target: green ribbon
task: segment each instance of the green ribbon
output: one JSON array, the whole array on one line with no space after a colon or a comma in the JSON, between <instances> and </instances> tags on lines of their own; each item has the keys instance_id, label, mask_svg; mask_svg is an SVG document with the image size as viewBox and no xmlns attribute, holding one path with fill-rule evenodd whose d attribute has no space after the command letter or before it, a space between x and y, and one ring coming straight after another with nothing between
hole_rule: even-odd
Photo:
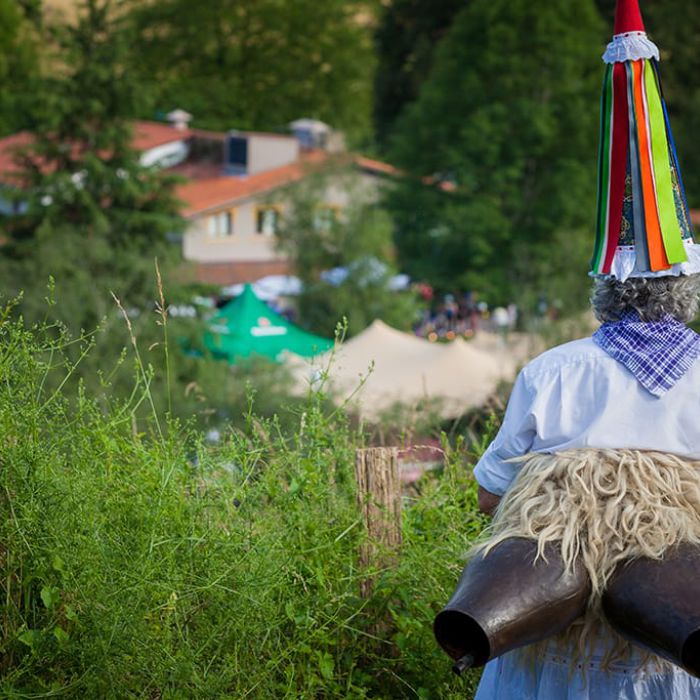
<instances>
[{"instance_id":1,"label":"green ribbon","mask_svg":"<svg viewBox=\"0 0 700 700\"><path fill-rule=\"evenodd\" d=\"M609 204L610 170L610 149L613 94L612 73L612 64L606 70L603 87L601 110L601 131L599 161L598 196L597 227L595 247L591 268L594 273L599 273L604 254L606 236L607 232L606 228L608 216Z\"/></svg>"},{"instance_id":2,"label":"green ribbon","mask_svg":"<svg viewBox=\"0 0 700 700\"><path fill-rule=\"evenodd\" d=\"M669 146L667 136L665 118L660 94L653 70L649 61L645 61L644 72L653 164L658 211L665 251L670 264L682 263L688 260L677 215L670 164Z\"/></svg>"}]
</instances>

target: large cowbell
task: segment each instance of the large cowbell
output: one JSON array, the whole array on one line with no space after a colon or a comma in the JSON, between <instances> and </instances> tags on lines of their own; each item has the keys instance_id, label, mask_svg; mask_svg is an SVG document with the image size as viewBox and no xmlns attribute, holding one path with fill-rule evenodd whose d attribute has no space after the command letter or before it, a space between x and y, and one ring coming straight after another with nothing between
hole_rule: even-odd
<instances>
[{"instance_id":1,"label":"large cowbell","mask_svg":"<svg viewBox=\"0 0 700 700\"><path fill-rule=\"evenodd\" d=\"M466 567L456 591L444 610L435 618L434 631L438 643L456 663L454 669L457 674L470 667L478 667L512 650L547 639L563 632L578 618L584 614L591 587L588 575L580 561L568 572L559 550L561 545L546 545L544 558L537 558L537 542L522 538L511 538L500 543L485 556L479 554Z\"/></svg>"},{"instance_id":2,"label":"large cowbell","mask_svg":"<svg viewBox=\"0 0 700 700\"><path fill-rule=\"evenodd\" d=\"M619 566L612 578L603 597L603 608L608 621L617 632L633 643L642 646L680 666L693 675L700 677L700 546L693 544L683 544L666 553L661 561L641 558Z\"/></svg>"}]
</instances>

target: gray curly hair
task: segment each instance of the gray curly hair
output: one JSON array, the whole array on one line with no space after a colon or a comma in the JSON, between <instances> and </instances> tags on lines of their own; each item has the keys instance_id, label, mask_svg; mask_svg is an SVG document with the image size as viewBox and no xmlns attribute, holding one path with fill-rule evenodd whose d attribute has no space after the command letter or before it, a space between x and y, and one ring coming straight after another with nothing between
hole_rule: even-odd
<instances>
[{"instance_id":1,"label":"gray curly hair","mask_svg":"<svg viewBox=\"0 0 700 700\"><path fill-rule=\"evenodd\" d=\"M591 301L593 311L597 319L602 323L619 321L628 311L636 311L644 322L660 321L667 314L684 323L690 323L697 316L700 293L700 274L678 277L668 276L653 278L630 278L624 282L611 278L597 278L594 283Z\"/></svg>"}]
</instances>

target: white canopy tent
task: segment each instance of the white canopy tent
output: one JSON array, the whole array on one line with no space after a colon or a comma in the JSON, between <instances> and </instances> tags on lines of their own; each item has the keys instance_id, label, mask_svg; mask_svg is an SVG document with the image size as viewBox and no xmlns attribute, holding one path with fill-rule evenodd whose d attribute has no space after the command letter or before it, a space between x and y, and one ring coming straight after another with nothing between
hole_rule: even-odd
<instances>
[{"instance_id":1,"label":"white canopy tent","mask_svg":"<svg viewBox=\"0 0 700 700\"><path fill-rule=\"evenodd\" d=\"M369 328L337 349L333 356L327 354L315 358L312 364L296 360L291 363L300 384L305 386L325 368L330 367L329 382L338 399L343 400L354 393L352 401L362 415L372 418L398 403L410 408L430 402L433 408L444 417L455 417L469 409L483 404L501 381L514 378L517 363L504 346L501 352L496 350L486 352L461 339L445 344L432 343L392 328L380 321L375 321Z\"/></svg>"}]
</instances>

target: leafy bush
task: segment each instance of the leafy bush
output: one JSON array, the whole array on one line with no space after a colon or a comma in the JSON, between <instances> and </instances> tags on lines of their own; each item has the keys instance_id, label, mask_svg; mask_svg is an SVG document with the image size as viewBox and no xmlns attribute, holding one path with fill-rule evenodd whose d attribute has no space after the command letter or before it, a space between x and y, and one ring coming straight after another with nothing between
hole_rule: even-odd
<instances>
[{"instance_id":1,"label":"leafy bush","mask_svg":"<svg viewBox=\"0 0 700 700\"><path fill-rule=\"evenodd\" d=\"M348 164L340 162L330 169L313 175L289 188L290 207L283 218L277 237L280 250L292 260L295 271L304 284L298 300L300 316L305 327L315 333L329 337L341 319L347 318L347 331L349 338L358 334L378 318L401 330L409 330L420 317L421 305L415 290L396 291L391 289L390 280L396 273L392 220L376 202L377 195ZM347 207L335 210L324 205L341 191L350 203ZM332 282L323 273L343 269L345 276Z\"/></svg>"},{"instance_id":2,"label":"leafy bush","mask_svg":"<svg viewBox=\"0 0 700 700\"><path fill-rule=\"evenodd\" d=\"M150 412L186 420L196 419L199 429L220 431L222 423L241 425L252 386L256 393L256 414L268 417L277 414L284 427L294 420L289 411L300 403L293 391L294 379L286 367L257 355L240 361L233 366L213 358L204 350L202 340L207 324L201 319L173 317L163 311L172 303L192 299L192 288L176 285L166 301L162 287L153 280L153 262L139 262L139 284L143 286L139 300L120 296L122 289L116 279L103 275L97 283L90 272L77 268L69 275L66 269L57 279L23 274L29 268L9 265L0 257L0 275L11 293L20 293L12 312L15 317L21 316L27 325L41 327L45 343L50 335L56 337L62 359L73 367L67 380L60 372L50 372L45 376L44 389L50 392L60 387L64 397L74 396L79 384L87 395L105 405L127 399L134 394L134 365L127 361L126 348L132 347L132 336L136 337L148 387L148 396L132 414L138 422ZM165 371L153 372L151 367L162 367ZM119 299L120 311L111 292ZM129 316L129 327L125 322L124 314ZM51 265L38 265L44 271Z\"/></svg>"},{"instance_id":3,"label":"leafy bush","mask_svg":"<svg viewBox=\"0 0 700 700\"><path fill-rule=\"evenodd\" d=\"M448 450L444 471L423 480L406 500L403 546L394 566L385 571L360 571L357 552L364 536L357 508L353 474L354 452L365 440L340 412L324 412L322 397L310 396L298 414L295 434L286 437L274 419L259 419L249 410L244 428L231 431L217 447L208 446L189 425L163 421L156 412L139 424L133 420L138 406L149 403L148 375L135 359L137 384L130 400L97 403L80 388L72 396L55 376L68 377L72 369L64 354L66 339L40 328L28 329L6 309L0 312L0 469L0 593L5 602L0 627L0 697L135 698L462 698L474 687L475 675L464 682L450 676L448 662L432 640L431 621L456 584L463 552L484 523L476 513L474 481L463 465L468 455L463 445ZM377 575L372 598L359 597L359 584L366 575Z\"/></svg>"}]
</instances>

